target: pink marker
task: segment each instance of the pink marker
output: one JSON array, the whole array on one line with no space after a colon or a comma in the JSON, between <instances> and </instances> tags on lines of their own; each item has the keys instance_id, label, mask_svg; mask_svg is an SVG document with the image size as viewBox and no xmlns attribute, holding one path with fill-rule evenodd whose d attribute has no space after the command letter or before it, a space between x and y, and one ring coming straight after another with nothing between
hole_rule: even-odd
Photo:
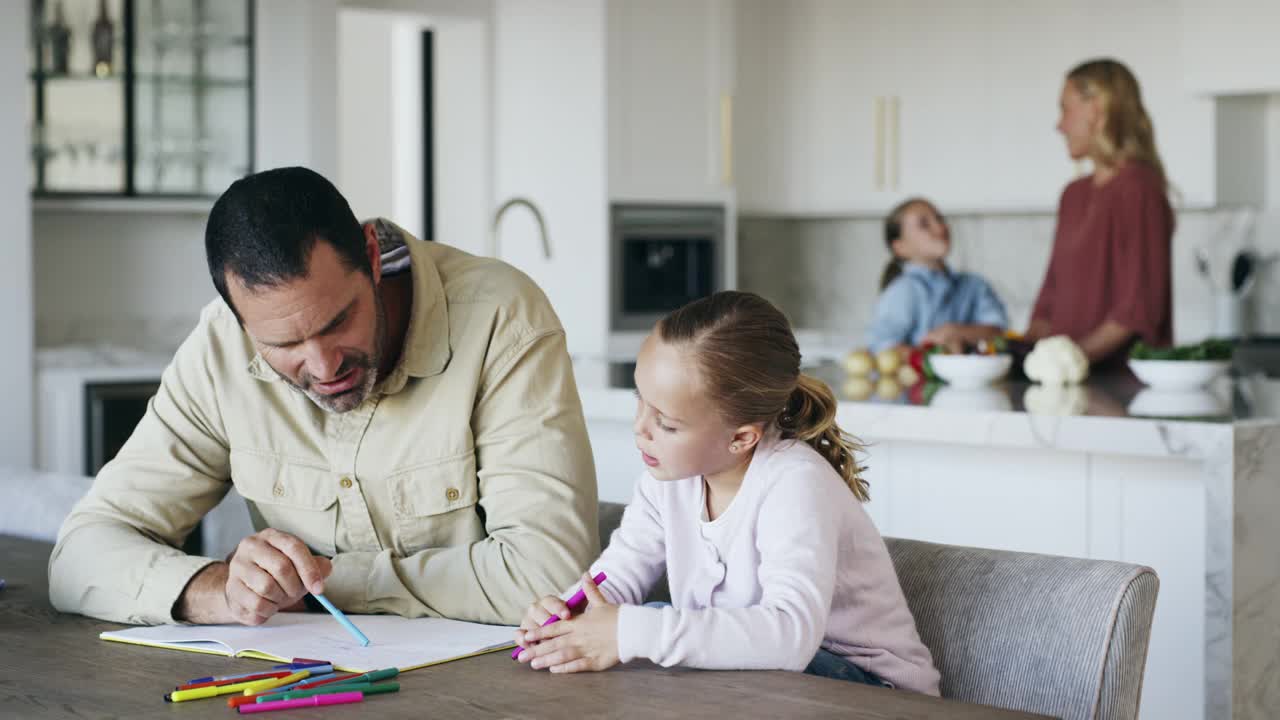
<instances>
[{"instance_id":1,"label":"pink marker","mask_svg":"<svg viewBox=\"0 0 1280 720\"><path fill-rule=\"evenodd\" d=\"M585 590L580 588L566 603L570 611L577 614L587 603ZM608 577L604 572L600 572L593 578L593 582L598 586L602 584ZM557 615L553 613L542 625L542 627L558 622L561 618ZM513 650L512 657L513 660L518 659L519 655L525 648L518 646Z\"/></svg>"},{"instance_id":2,"label":"pink marker","mask_svg":"<svg viewBox=\"0 0 1280 720\"><path fill-rule=\"evenodd\" d=\"M356 703L362 702L364 698L363 692L358 691L345 692L319 695L311 697L240 705L238 710L241 714L254 713L297 708Z\"/></svg>"}]
</instances>

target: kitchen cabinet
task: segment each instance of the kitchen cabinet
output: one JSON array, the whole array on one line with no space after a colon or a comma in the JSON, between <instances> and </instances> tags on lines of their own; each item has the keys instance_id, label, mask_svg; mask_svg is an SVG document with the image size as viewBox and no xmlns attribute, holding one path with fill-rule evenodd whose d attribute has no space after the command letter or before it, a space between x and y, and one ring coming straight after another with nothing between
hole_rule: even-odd
<instances>
[{"instance_id":1,"label":"kitchen cabinet","mask_svg":"<svg viewBox=\"0 0 1280 720\"><path fill-rule=\"evenodd\" d=\"M1182 65L1186 87L1190 92L1207 95L1269 93L1280 92L1280 43L1276 43L1276 29L1280 27L1280 4L1272 0L1225 0L1214 2L1203 0L1182 0L1179 4L1181 25L1179 29L1184 50Z\"/></svg>"},{"instance_id":2,"label":"kitchen cabinet","mask_svg":"<svg viewBox=\"0 0 1280 720\"><path fill-rule=\"evenodd\" d=\"M607 2L607 63L609 195L616 202L656 201L719 202L726 196L735 181L731 143L734 121L734 91L733 0L653 0L641 3L623 0Z\"/></svg>"},{"instance_id":3,"label":"kitchen cabinet","mask_svg":"<svg viewBox=\"0 0 1280 720\"><path fill-rule=\"evenodd\" d=\"M1176 192L1184 206L1213 203L1212 106L1182 91L1177 18L1154 0L1133 0L1117 6L1093 0L1094 9L999 0L947 5L918 0L802 0L785 4L746 0L737 7L739 130L734 144L738 159L738 201L744 213L771 215L830 216L883 213L908 195L926 195L945 211L1053 211L1064 184L1088 169L1071 162L1055 128L1062 80L1069 68L1090 57L1116 57L1136 72L1157 130L1157 141Z\"/></svg>"},{"instance_id":4,"label":"kitchen cabinet","mask_svg":"<svg viewBox=\"0 0 1280 720\"><path fill-rule=\"evenodd\" d=\"M253 3L198 0L33 0L30 38L32 193L40 197L95 195L114 197L211 197L253 168Z\"/></svg>"}]
</instances>

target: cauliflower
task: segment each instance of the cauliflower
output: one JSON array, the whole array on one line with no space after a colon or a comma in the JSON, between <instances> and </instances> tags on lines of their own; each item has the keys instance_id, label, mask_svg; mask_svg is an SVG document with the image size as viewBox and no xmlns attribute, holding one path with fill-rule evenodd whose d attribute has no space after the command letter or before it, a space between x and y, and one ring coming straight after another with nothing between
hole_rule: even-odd
<instances>
[{"instance_id":1,"label":"cauliflower","mask_svg":"<svg viewBox=\"0 0 1280 720\"><path fill-rule=\"evenodd\" d=\"M1026 389L1023 398L1023 406L1028 413L1036 415L1048 415L1063 416L1083 414L1089 406L1085 390L1077 386L1051 385L1034 385Z\"/></svg>"},{"instance_id":2,"label":"cauliflower","mask_svg":"<svg viewBox=\"0 0 1280 720\"><path fill-rule=\"evenodd\" d=\"M1089 363L1082 350L1068 336L1060 335L1040 340L1024 360L1024 372L1032 381L1048 385L1075 385L1083 381L1088 375Z\"/></svg>"}]
</instances>

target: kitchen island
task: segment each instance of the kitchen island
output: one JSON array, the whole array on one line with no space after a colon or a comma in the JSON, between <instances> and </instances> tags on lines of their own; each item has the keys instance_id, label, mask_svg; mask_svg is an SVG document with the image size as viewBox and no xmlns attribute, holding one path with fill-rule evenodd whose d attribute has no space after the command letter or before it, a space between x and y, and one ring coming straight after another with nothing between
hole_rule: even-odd
<instances>
[{"instance_id":1,"label":"kitchen island","mask_svg":"<svg viewBox=\"0 0 1280 720\"><path fill-rule=\"evenodd\" d=\"M1141 563L1156 569L1161 581L1143 690L1142 718L1280 718L1280 419L1280 383L1260 377L1222 381L1201 393L1152 393L1130 379L1096 381L1063 393L1012 381L977 391L902 392L839 402L840 425L864 441L872 501L866 507L884 535L947 543ZM630 431L635 400L628 386L629 367L611 362L578 362L576 370L596 459L602 500L627 501L641 466ZM849 384L835 365L811 369L838 391ZM1053 602L1054 598L1028 598L1028 603Z\"/></svg>"}]
</instances>

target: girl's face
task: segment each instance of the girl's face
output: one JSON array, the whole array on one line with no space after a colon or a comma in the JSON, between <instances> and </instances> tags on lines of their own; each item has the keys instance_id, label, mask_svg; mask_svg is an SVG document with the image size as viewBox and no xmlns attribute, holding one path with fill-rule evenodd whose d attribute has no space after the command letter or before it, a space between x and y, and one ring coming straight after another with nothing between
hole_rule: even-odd
<instances>
[{"instance_id":1,"label":"girl's face","mask_svg":"<svg viewBox=\"0 0 1280 720\"><path fill-rule=\"evenodd\" d=\"M938 264L947 256L950 246L949 228L936 209L926 203L914 203L903 211L901 222L901 234L892 244L894 255L902 259L923 264Z\"/></svg>"},{"instance_id":2,"label":"girl's face","mask_svg":"<svg viewBox=\"0 0 1280 720\"><path fill-rule=\"evenodd\" d=\"M1089 156L1093 143L1093 139L1098 130L1100 115L1098 102L1094 99L1085 97L1069 79L1064 84L1060 100L1060 118L1056 128L1064 137L1071 160L1080 160Z\"/></svg>"},{"instance_id":3,"label":"girl's face","mask_svg":"<svg viewBox=\"0 0 1280 720\"><path fill-rule=\"evenodd\" d=\"M743 457L730 449L739 430L724 421L703 392L693 357L680 345L672 345L661 340L655 332L648 336L640 349L634 375L637 399L637 408L633 429L637 447L651 475L658 480L676 480L704 475L715 475L739 464Z\"/></svg>"}]
</instances>

